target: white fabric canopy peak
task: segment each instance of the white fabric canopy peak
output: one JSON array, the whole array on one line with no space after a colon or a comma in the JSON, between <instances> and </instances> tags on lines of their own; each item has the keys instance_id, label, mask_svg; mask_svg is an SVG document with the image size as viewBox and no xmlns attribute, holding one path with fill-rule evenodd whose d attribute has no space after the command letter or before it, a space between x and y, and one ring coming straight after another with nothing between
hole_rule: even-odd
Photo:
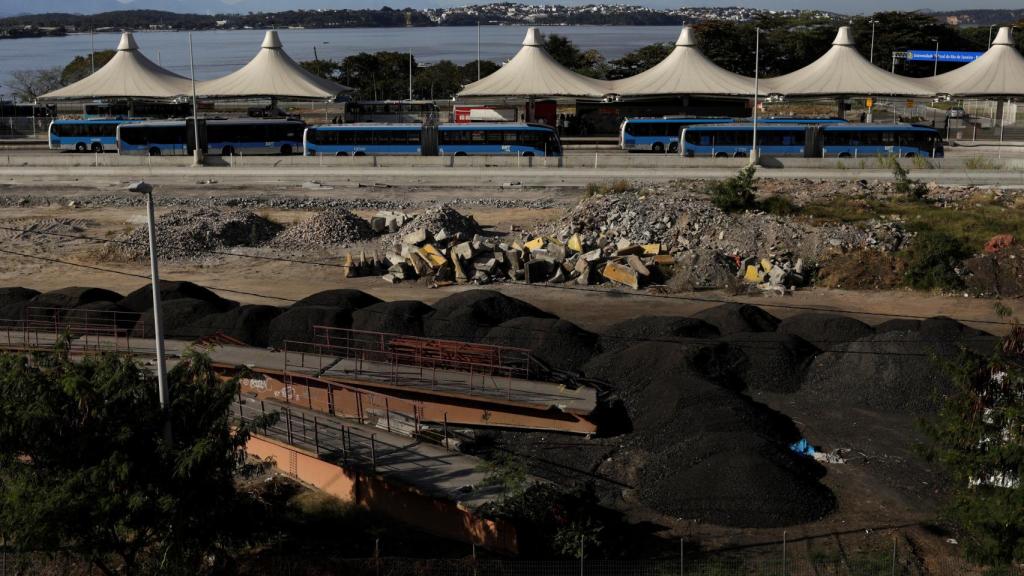
<instances>
[{"instance_id":1,"label":"white fabric canopy peak","mask_svg":"<svg viewBox=\"0 0 1024 576\"><path fill-rule=\"evenodd\" d=\"M752 96L754 89L754 80L721 68L712 62L698 49L690 27L684 26L672 52L663 60L653 67L634 76L612 82L614 93L623 96L683 94L708 95L743 95ZM765 90L759 90L763 95Z\"/></svg>"},{"instance_id":2,"label":"white fabric canopy peak","mask_svg":"<svg viewBox=\"0 0 1024 576\"><path fill-rule=\"evenodd\" d=\"M265 97L328 100L352 89L335 82L321 78L304 69L283 51L281 41L276 31L270 30L266 34L260 50L254 58L242 68L223 77L199 83L196 91L200 98L246 98Z\"/></svg>"},{"instance_id":3,"label":"white fabric canopy peak","mask_svg":"<svg viewBox=\"0 0 1024 576\"><path fill-rule=\"evenodd\" d=\"M830 50L817 60L803 68L782 76L763 80L767 93L791 96L879 96L883 95L916 96L931 96L934 91L925 81L893 74L873 65L856 50L848 27L840 27Z\"/></svg>"},{"instance_id":4,"label":"white fabric canopy peak","mask_svg":"<svg viewBox=\"0 0 1024 576\"><path fill-rule=\"evenodd\" d=\"M101 99L169 99L191 93L191 81L158 66L141 53L132 33L126 32L122 36L116 52L108 63L91 75L70 85L40 96L38 100L78 100Z\"/></svg>"},{"instance_id":5,"label":"white fabric canopy peak","mask_svg":"<svg viewBox=\"0 0 1024 576\"><path fill-rule=\"evenodd\" d=\"M928 79L933 91L937 93L959 96L1024 96L1024 57L1014 48L1011 29L1007 27L1002 27L988 50L976 60L949 72Z\"/></svg>"},{"instance_id":6,"label":"white fabric canopy peak","mask_svg":"<svg viewBox=\"0 0 1024 576\"><path fill-rule=\"evenodd\" d=\"M613 92L610 82L589 78L568 70L547 53L543 46L543 38L537 28L529 28L519 52L506 64L496 71L478 81L468 85L457 95L461 97L482 96L557 96L600 97Z\"/></svg>"}]
</instances>

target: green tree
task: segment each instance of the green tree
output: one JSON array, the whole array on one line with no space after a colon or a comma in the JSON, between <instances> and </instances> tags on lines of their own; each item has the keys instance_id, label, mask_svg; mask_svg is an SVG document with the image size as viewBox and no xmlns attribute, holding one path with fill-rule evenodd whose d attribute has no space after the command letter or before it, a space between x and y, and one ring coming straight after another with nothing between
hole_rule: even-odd
<instances>
[{"instance_id":1,"label":"green tree","mask_svg":"<svg viewBox=\"0 0 1024 576\"><path fill-rule=\"evenodd\" d=\"M90 75L93 71L93 64L91 54L76 56L71 62L64 67L61 73L61 84L68 85L78 81ZM104 50L95 52L95 69L98 70L112 59L116 52L113 50Z\"/></svg>"},{"instance_id":2,"label":"green tree","mask_svg":"<svg viewBox=\"0 0 1024 576\"><path fill-rule=\"evenodd\" d=\"M163 440L164 413L159 408L154 375L128 357L110 354L71 362L61 354L33 356L0 355L0 534L9 545L21 550L65 550L79 555L105 574L198 574L222 571L233 535L231 520L237 501L234 475L244 466L244 447L250 433L246 424L232 430L229 411L238 383L218 379L206 356L190 351L170 372L172 445Z\"/></svg>"},{"instance_id":3,"label":"green tree","mask_svg":"<svg viewBox=\"0 0 1024 576\"><path fill-rule=\"evenodd\" d=\"M961 265L962 260L970 255L970 251L962 241L946 233L927 228L920 231L914 239L906 257L907 263L906 281L912 288L927 290L936 289L954 290L960 288L963 282L955 269Z\"/></svg>"},{"instance_id":4,"label":"green tree","mask_svg":"<svg viewBox=\"0 0 1024 576\"><path fill-rule=\"evenodd\" d=\"M985 564L1007 564L1024 561L1024 475L1024 374L1021 370L1024 365L1024 327L1015 326L1003 343L1002 349L989 359L967 354L949 364L948 370L954 375L954 388L936 419L923 423L924 429L931 440L927 455L942 465L950 474L951 498L946 511L948 519L961 530L960 539L969 558Z\"/></svg>"},{"instance_id":5,"label":"green tree","mask_svg":"<svg viewBox=\"0 0 1024 576\"><path fill-rule=\"evenodd\" d=\"M619 79L638 74L654 66L666 58L675 47L668 43L656 43L635 50L609 63L608 79Z\"/></svg>"},{"instance_id":6,"label":"green tree","mask_svg":"<svg viewBox=\"0 0 1024 576\"><path fill-rule=\"evenodd\" d=\"M399 52L383 51L374 53L361 53L347 57L342 61L340 81L344 84L355 89L354 98L364 100L404 99L408 97L409 54ZM416 71L416 62L413 57L412 68Z\"/></svg>"},{"instance_id":7,"label":"green tree","mask_svg":"<svg viewBox=\"0 0 1024 576\"><path fill-rule=\"evenodd\" d=\"M572 41L565 37L557 34L552 34L545 37L544 48L557 62L577 73L594 78L604 78L607 73L607 65L603 56L598 50L581 51Z\"/></svg>"},{"instance_id":8,"label":"green tree","mask_svg":"<svg viewBox=\"0 0 1024 576\"><path fill-rule=\"evenodd\" d=\"M341 74L341 65L335 61L331 60L313 60L309 61L304 61L300 62L300 66L309 72L319 77L334 81L338 81Z\"/></svg>"}]
</instances>

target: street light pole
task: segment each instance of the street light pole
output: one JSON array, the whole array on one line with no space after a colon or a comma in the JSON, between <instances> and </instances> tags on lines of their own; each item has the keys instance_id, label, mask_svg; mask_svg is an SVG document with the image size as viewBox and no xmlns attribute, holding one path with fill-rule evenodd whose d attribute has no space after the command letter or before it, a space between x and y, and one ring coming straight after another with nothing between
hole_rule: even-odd
<instances>
[{"instance_id":1,"label":"street light pole","mask_svg":"<svg viewBox=\"0 0 1024 576\"><path fill-rule=\"evenodd\" d=\"M479 81L481 78L481 26L479 18L477 24L477 63L476 61L477 68L477 80Z\"/></svg>"},{"instance_id":2,"label":"street light pole","mask_svg":"<svg viewBox=\"0 0 1024 576\"><path fill-rule=\"evenodd\" d=\"M159 401L161 410L164 414L164 438L169 446L172 441L172 428L170 414L170 396L166 370L164 338L161 311L162 311L156 237L154 203L152 186L143 181L133 183L129 187L129 191L146 195L147 205L147 214L153 300L154 332L156 347L158 387Z\"/></svg>"},{"instance_id":3,"label":"street light pole","mask_svg":"<svg viewBox=\"0 0 1024 576\"><path fill-rule=\"evenodd\" d=\"M191 76L193 103L193 118L195 145L193 155L193 162L194 166L200 166L202 163L202 154L200 138L197 99L197 92L193 51L192 34L190 31L188 35Z\"/></svg>"},{"instance_id":4,"label":"street light pole","mask_svg":"<svg viewBox=\"0 0 1024 576\"><path fill-rule=\"evenodd\" d=\"M409 70L408 79L409 86L408 87L408 98L411 102L413 99L413 57L411 49L409 55L408 66Z\"/></svg>"},{"instance_id":5,"label":"street light pole","mask_svg":"<svg viewBox=\"0 0 1024 576\"><path fill-rule=\"evenodd\" d=\"M757 141L758 131L758 104L759 82L759 43L761 28L755 28L755 66L753 104L752 118L753 122L752 133L752 147L750 153L750 164L756 164L759 162Z\"/></svg>"},{"instance_id":6,"label":"street light pole","mask_svg":"<svg viewBox=\"0 0 1024 576\"><path fill-rule=\"evenodd\" d=\"M933 76L937 76L937 72L939 59L939 41L937 38L936 41L934 56L934 65Z\"/></svg>"},{"instance_id":7,"label":"street light pole","mask_svg":"<svg viewBox=\"0 0 1024 576\"><path fill-rule=\"evenodd\" d=\"M992 42L992 34L993 28L997 25L991 25L990 24L989 29L988 48L991 48Z\"/></svg>"},{"instance_id":8,"label":"street light pole","mask_svg":"<svg viewBox=\"0 0 1024 576\"><path fill-rule=\"evenodd\" d=\"M870 63L873 64L873 60L875 43L875 28L877 21L873 19L870 22L872 27L871 31L870 56Z\"/></svg>"}]
</instances>

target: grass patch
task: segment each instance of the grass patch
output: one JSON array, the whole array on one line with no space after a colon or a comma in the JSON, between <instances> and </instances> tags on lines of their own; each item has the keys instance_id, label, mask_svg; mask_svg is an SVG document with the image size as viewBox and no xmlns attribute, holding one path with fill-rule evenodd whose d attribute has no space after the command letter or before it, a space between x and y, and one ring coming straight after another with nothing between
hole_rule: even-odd
<instances>
[{"instance_id":1,"label":"grass patch","mask_svg":"<svg viewBox=\"0 0 1024 576\"><path fill-rule=\"evenodd\" d=\"M613 194L620 194L630 190L631 186L629 182L623 179L619 179L608 183L588 183L585 190L586 196L588 197Z\"/></svg>"},{"instance_id":2,"label":"grass patch","mask_svg":"<svg viewBox=\"0 0 1024 576\"><path fill-rule=\"evenodd\" d=\"M954 270L964 258L970 256L971 250L959 239L944 232L933 230L926 230L919 233L906 256L907 265L906 280L908 285L917 289L929 290L933 289L954 290L962 287L963 282Z\"/></svg>"},{"instance_id":3,"label":"grass patch","mask_svg":"<svg viewBox=\"0 0 1024 576\"><path fill-rule=\"evenodd\" d=\"M1002 169L1002 165L992 161L990 158L984 157L971 157L966 160L965 167L968 170L997 170Z\"/></svg>"}]
</instances>

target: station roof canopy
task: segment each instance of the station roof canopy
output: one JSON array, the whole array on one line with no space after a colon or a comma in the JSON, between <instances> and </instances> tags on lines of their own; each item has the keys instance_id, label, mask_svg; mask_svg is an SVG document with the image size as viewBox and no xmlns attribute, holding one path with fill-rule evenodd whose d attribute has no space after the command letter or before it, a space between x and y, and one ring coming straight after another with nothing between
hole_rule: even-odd
<instances>
[{"instance_id":1,"label":"station roof canopy","mask_svg":"<svg viewBox=\"0 0 1024 576\"><path fill-rule=\"evenodd\" d=\"M612 82L614 92L621 96L637 96L683 94L708 95L753 95L754 79L725 70L712 62L696 47L696 43L691 27L684 26L672 52L663 60L653 67L634 76Z\"/></svg>"},{"instance_id":2,"label":"station roof canopy","mask_svg":"<svg viewBox=\"0 0 1024 576\"><path fill-rule=\"evenodd\" d=\"M132 33L126 31L122 36L116 52L109 62L88 77L72 84L40 96L39 100L140 99L169 99L191 93L191 81L158 66L141 53Z\"/></svg>"},{"instance_id":3,"label":"station roof canopy","mask_svg":"<svg viewBox=\"0 0 1024 576\"><path fill-rule=\"evenodd\" d=\"M1002 27L988 50L976 60L954 70L928 79L933 91L937 93L959 96L1024 96L1024 57L1014 48L1011 27Z\"/></svg>"},{"instance_id":4,"label":"station roof canopy","mask_svg":"<svg viewBox=\"0 0 1024 576\"><path fill-rule=\"evenodd\" d=\"M516 96L520 97L543 96L601 97L612 92L611 83L586 77L569 70L556 61L543 47L543 39L538 29L530 27L527 32L520 51L506 64L488 76L466 86L457 96L463 97L486 96Z\"/></svg>"},{"instance_id":5,"label":"station roof canopy","mask_svg":"<svg viewBox=\"0 0 1024 576\"><path fill-rule=\"evenodd\" d=\"M259 52L250 62L240 69L223 77L199 83L196 94L201 98L252 98L263 97L320 100L328 100L352 89L332 81L321 78L305 70L284 51L277 31L267 31Z\"/></svg>"},{"instance_id":6,"label":"station roof canopy","mask_svg":"<svg viewBox=\"0 0 1024 576\"><path fill-rule=\"evenodd\" d=\"M818 59L805 67L785 75L764 80L767 92L789 96L930 96L935 92L925 81L893 74L873 65L856 50L849 27L840 27L830 50Z\"/></svg>"}]
</instances>

